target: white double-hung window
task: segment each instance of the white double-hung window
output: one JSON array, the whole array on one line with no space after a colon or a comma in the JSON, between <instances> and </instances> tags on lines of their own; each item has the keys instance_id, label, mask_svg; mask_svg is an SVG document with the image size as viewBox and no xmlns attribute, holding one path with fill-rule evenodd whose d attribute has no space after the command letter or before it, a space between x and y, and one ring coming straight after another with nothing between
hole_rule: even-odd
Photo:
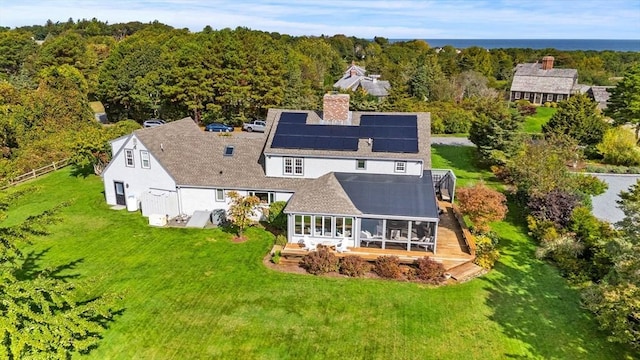
<instances>
[{"instance_id":1,"label":"white double-hung window","mask_svg":"<svg viewBox=\"0 0 640 360\"><path fill-rule=\"evenodd\" d=\"M125 149L125 163L127 167L135 167L134 160L134 151L131 149Z\"/></svg>"},{"instance_id":2,"label":"white double-hung window","mask_svg":"<svg viewBox=\"0 0 640 360\"><path fill-rule=\"evenodd\" d=\"M284 157L283 172L284 175L293 175L300 176L304 174L304 158L298 158Z\"/></svg>"}]
</instances>

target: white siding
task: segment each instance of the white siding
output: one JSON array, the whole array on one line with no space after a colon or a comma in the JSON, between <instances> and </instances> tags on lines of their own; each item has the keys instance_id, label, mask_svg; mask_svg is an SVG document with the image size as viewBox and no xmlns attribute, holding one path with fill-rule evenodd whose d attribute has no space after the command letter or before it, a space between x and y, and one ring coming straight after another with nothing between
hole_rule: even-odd
<instances>
[{"instance_id":1,"label":"white siding","mask_svg":"<svg viewBox=\"0 0 640 360\"><path fill-rule=\"evenodd\" d=\"M122 137L115 139L111 142L112 157L113 156L120 150L120 149L125 143L129 137L130 136L122 136Z\"/></svg>"},{"instance_id":2,"label":"white siding","mask_svg":"<svg viewBox=\"0 0 640 360\"><path fill-rule=\"evenodd\" d=\"M191 215L198 210L206 210L211 211L220 209L226 211L228 210L230 203L229 198L225 196L225 201L223 202L215 201L216 189L212 188L192 188L182 187L178 191L180 202L180 206L183 214ZM292 194L293 193L283 193L275 192L275 201L288 201ZM243 190L234 190L242 196L247 196L249 191ZM255 217L256 221L263 214L258 210ZM234 189L225 189L225 193L232 190Z\"/></svg>"},{"instance_id":3,"label":"white siding","mask_svg":"<svg viewBox=\"0 0 640 360\"><path fill-rule=\"evenodd\" d=\"M125 196L134 196L139 200L142 194L152 189L156 190L175 191L176 187L174 181L155 158L150 153L150 168L146 169L142 169L140 151L147 150L140 141L136 141L135 150L133 140L135 136L124 139L120 148L116 153L108 167L103 173L103 180L105 191L106 203L112 205L116 205L116 200L114 186L114 181L122 181L125 185ZM133 150L134 156L134 167L127 167L125 164L125 155L123 149L129 149Z\"/></svg>"},{"instance_id":4,"label":"white siding","mask_svg":"<svg viewBox=\"0 0 640 360\"><path fill-rule=\"evenodd\" d=\"M366 168L363 170L356 170L356 159L317 158L304 158L304 176L284 175L283 168L284 161L282 156L267 156L265 160L266 172L266 176L277 177L292 177L317 178L330 172L347 172L377 174L416 175L421 175L423 170L421 161L407 161L406 172L402 173L395 172L395 162L405 160L396 160L366 159Z\"/></svg>"}]
</instances>

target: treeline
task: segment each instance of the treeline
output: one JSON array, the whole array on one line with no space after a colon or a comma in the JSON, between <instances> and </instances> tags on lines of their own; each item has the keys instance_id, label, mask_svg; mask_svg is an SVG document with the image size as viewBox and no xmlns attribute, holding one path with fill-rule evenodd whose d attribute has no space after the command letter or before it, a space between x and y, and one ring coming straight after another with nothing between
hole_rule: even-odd
<instances>
[{"instance_id":1,"label":"treeline","mask_svg":"<svg viewBox=\"0 0 640 360\"><path fill-rule=\"evenodd\" d=\"M352 61L390 82L392 87L389 97L382 102L362 92L351 93L352 110L407 111L432 111L433 132L466 132L486 104L503 99L516 63L537 61L544 55L556 56L555 66L577 68L583 83L610 84L634 63L640 63L640 53L514 49L488 50L476 47L459 50L449 46L436 50L421 40L396 42L380 37L369 40L342 35L313 37L295 37L284 34L256 31L245 28L214 30L208 26L196 33L155 22L143 23L110 24L96 20L70 20L66 22L0 30L0 146L2 150L0 176L8 176L72 154L77 138L95 125L88 103L92 101L102 101L111 122L132 119L139 123L153 116L170 120L190 116L202 123L218 121L236 125L249 119L264 117L268 108L319 109L323 95L343 73Z\"/></svg>"}]
</instances>

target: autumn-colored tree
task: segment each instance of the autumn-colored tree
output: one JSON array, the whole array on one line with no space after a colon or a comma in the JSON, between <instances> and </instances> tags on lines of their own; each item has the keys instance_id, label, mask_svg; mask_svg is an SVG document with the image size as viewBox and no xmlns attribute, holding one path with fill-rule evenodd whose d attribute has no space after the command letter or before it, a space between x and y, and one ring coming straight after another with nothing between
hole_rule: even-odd
<instances>
[{"instance_id":1,"label":"autumn-colored tree","mask_svg":"<svg viewBox=\"0 0 640 360\"><path fill-rule=\"evenodd\" d=\"M456 198L459 204L460 209L462 213L468 216L473 223L476 230L481 233L485 233L489 231L489 223L495 221L499 221L505 218L507 212L506 199L505 195L495 190L489 188L481 182L471 187L459 188L456 192Z\"/></svg>"},{"instance_id":2,"label":"autumn-colored tree","mask_svg":"<svg viewBox=\"0 0 640 360\"><path fill-rule=\"evenodd\" d=\"M245 229L254 222L251 217L255 215L257 205L260 203L260 199L255 196L243 196L235 191L228 192L228 197L232 200L228 212L229 218L234 225L238 227L238 237L241 238Z\"/></svg>"}]
</instances>

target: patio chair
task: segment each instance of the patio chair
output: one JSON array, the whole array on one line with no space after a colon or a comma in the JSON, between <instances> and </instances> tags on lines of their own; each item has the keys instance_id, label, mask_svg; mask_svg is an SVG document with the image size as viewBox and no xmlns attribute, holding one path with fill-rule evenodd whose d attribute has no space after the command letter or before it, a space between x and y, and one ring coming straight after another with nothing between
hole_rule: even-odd
<instances>
[{"instance_id":1,"label":"patio chair","mask_svg":"<svg viewBox=\"0 0 640 360\"><path fill-rule=\"evenodd\" d=\"M342 253L350 251L347 247L347 240L346 238L344 239L336 245L336 251L340 253Z\"/></svg>"},{"instance_id":2,"label":"patio chair","mask_svg":"<svg viewBox=\"0 0 640 360\"><path fill-rule=\"evenodd\" d=\"M317 243L311 239L310 240L309 236L304 236L303 240L304 250L311 251L316 251L317 247Z\"/></svg>"},{"instance_id":3,"label":"patio chair","mask_svg":"<svg viewBox=\"0 0 640 360\"><path fill-rule=\"evenodd\" d=\"M369 231L363 230L362 232L361 230L360 238L361 242L365 243L365 246L369 247L369 243L373 241L373 237Z\"/></svg>"},{"instance_id":4,"label":"patio chair","mask_svg":"<svg viewBox=\"0 0 640 360\"><path fill-rule=\"evenodd\" d=\"M433 236L428 237L426 236L422 238L419 241L418 247L421 247L425 249L425 251L429 251L429 248L433 249L433 248L435 245L435 241L433 237Z\"/></svg>"}]
</instances>

